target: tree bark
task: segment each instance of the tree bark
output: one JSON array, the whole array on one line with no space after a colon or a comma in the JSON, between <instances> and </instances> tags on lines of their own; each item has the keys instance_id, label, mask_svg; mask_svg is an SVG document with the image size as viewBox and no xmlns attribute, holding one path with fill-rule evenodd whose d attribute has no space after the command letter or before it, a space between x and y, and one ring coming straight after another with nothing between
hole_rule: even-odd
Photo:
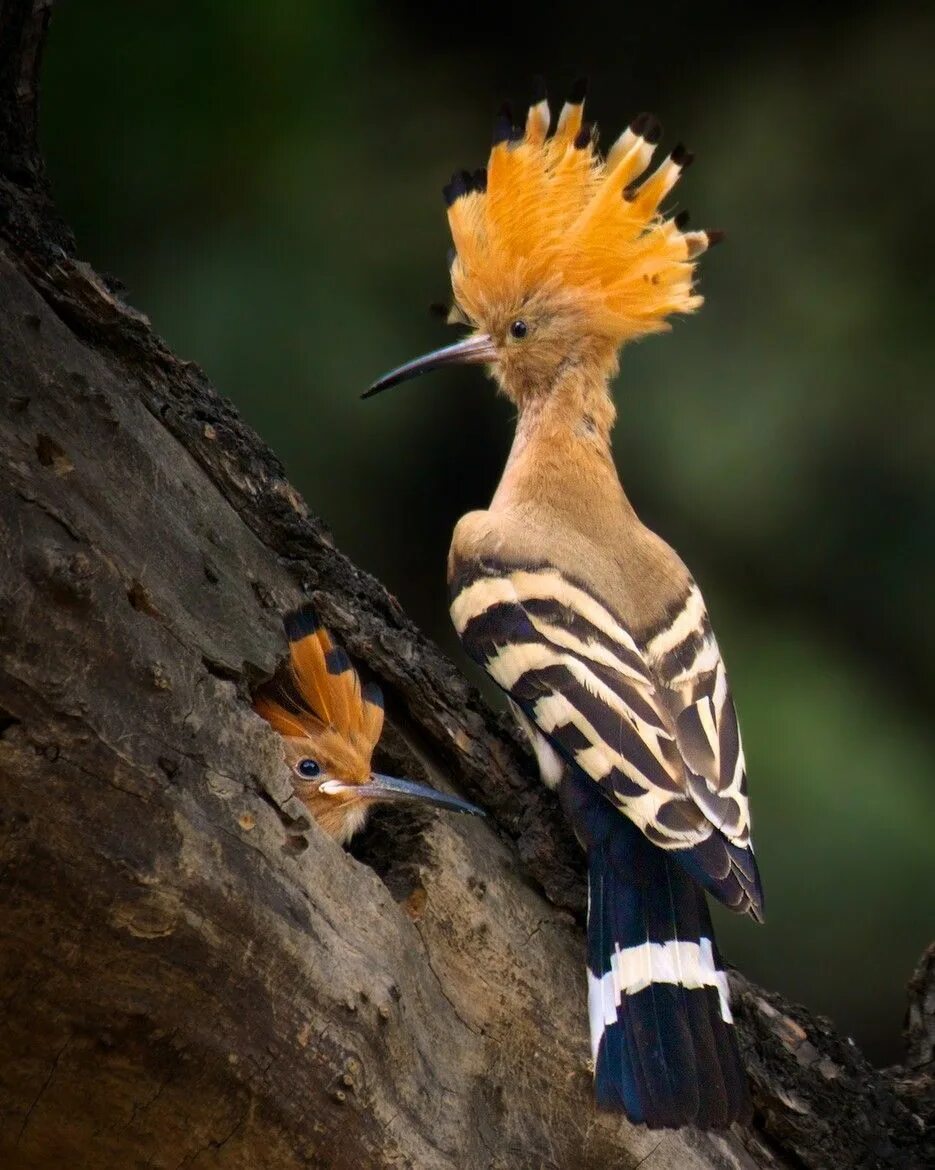
<instances>
[{"instance_id":1,"label":"tree bark","mask_svg":"<svg viewBox=\"0 0 935 1170\"><path fill-rule=\"evenodd\" d=\"M284 477L280 464L194 366L173 356L140 315L79 259L46 191L36 132L38 63L51 8L48 0L0 0L0 640L0 1167L39 1167L304 1167L523 1168L906 1167L932 1164L934 961L929 952L913 980L907 1067L877 1071L825 1022L733 975L737 1016L757 1113L751 1126L720 1135L650 1132L594 1110L591 1097L584 975L582 858L519 740L373 579L350 564ZM250 709L250 690L285 657L280 613L309 596L351 653L388 693L388 725L381 765L455 788L489 810L487 822L385 812L349 854L321 835L292 794L275 735Z\"/></svg>"}]
</instances>

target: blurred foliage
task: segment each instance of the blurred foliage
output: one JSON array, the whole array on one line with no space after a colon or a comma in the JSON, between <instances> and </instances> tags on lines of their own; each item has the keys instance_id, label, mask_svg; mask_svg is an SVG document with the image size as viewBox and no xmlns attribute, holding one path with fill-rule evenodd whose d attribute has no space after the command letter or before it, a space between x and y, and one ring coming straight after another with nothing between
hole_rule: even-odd
<instances>
[{"instance_id":1,"label":"blurred foliage","mask_svg":"<svg viewBox=\"0 0 935 1170\"><path fill-rule=\"evenodd\" d=\"M349 554L384 580L413 616L464 664L447 623L443 564L454 519L489 499L511 438L510 414L475 370L439 374L364 406L357 395L382 370L445 340L424 306L447 295L445 226L439 189L453 168L484 161L491 115L504 96L521 101L537 71L560 90L580 71L592 75L591 111L611 138L638 109L653 108L700 156L676 193L698 224L727 228L731 240L703 263L704 312L623 355L616 445L625 485L644 518L679 549L704 587L733 680L745 734L769 918L764 930L721 916L726 952L754 977L830 1014L879 1061L896 1060L905 980L934 927L931 694L935 441L932 243L935 157L926 144L935 110L935 13L930 6L658 4L650 14L608 3L579 7L577 21L530 19L528 7L418 7L400 3L207 0L87 0L57 5L46 65L42 132L56 196L86 258L127 281L130 296L181 355L198 360L286 462L288 472Z\"/></svg>"}]
</instances>

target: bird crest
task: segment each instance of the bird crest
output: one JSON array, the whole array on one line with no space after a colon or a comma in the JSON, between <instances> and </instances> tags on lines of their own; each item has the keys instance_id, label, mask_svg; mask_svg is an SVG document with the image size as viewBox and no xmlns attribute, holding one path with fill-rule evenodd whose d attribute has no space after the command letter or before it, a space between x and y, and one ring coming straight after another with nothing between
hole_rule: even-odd
<instances>
[{"instance_id":1,"label":"bird crest","mask_svg":"<svg viewBox=\"0 0 935 1170\"><path fill-rule=\"evenodd\" d=\"M254 708L282 737L285 760L293 773L293 787L323 830L338 841L347 841L363 824L373 802L413 801L471 815L483 815L481 810L458 797L407 779L400 779L371 771L371 761L384 725L383 695L376 683L362 684L346 652L335 643L310 604L285 615L284 624L289 646L289 665L254 696Z\"/></svg>"},{"instance_id":2,"label":"bird crest","mask_svg":"<svg viewBox=\"0 0 935 1170\"><path fill-rule=\"evenodd\" d=\"M562 109L554 132L550 134L551 113L544 94L530 108L523 127L514 126L508 108L497 119L487 170L457 172L444 190L454 247L451 275L455 303L454 319L484 320L492 305L512 304L545 290L566 298L582 314L588 329L616 343L666 329L670 314L694 312L703 302L692 286L695 259L723 233L685 230L687 215L668 218L659 207L693 157L678 145L654 172L643 178L662 133L657 119L644 113L635 119L605 155L598 152L595 129L584 121L584 85L579 83Z\"/></svg>"},{"instance_id":3,"label":"bird crest","mask_svg":"<svg viewBox=\"0 0 935 1170\"><path fill-rule=\"evenodd\" d=\"M285 678L256 697L255 708L282 736L292 740L310 738L326 749L330 759L346 776L369 776L371 758L382 731L384 716L382 695L377 684L362 684L344 649L336 645L309 605L287 615L285 623L290 646L290 657Z\"/></svg>"}]
</instances>

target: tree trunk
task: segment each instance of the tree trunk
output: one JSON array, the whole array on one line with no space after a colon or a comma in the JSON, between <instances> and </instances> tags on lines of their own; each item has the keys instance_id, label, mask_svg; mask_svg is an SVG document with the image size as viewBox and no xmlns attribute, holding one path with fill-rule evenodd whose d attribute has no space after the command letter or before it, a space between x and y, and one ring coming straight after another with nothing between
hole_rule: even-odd
<instances>
[{"instance_id":1,"label":"tree trunk","mask_svg":"<svg viewBox=\"0 0 935 1170\"><path fill-rule=\"evenodd\" d=\"M0 1167L37 1167L309 1167L518 1168L909 1167L932 1158L933 956L929 954L912 983L910 1065L881 1073L824 1022L733 976L738 1022L757 1111L752 1126L720 1136L648 1132L592 1108L585 999L582 858L515 735L412 624L385 590L337 551L265 447L192 364L178 359L75 253L50 203L36 144L37 74L49 0L0 0L0 534L5 554L0 565ZM249 690L285 657L279 615L309 595L348 650L385 686L389 718L381 765L452 787L489 809L488 821L384 812L350 855L321 835L292 794L275 735L251 710Z\"/></svg>"}]
</instances>

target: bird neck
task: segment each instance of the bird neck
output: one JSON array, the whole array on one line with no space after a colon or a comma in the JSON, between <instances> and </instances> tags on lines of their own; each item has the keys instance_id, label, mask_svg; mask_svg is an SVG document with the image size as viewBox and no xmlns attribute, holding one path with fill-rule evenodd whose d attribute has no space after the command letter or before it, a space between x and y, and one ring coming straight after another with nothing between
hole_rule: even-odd
<instances>
[{"instance_id":1,"label":"bird neck","mask_svg":"<svg viewBox=\"0 0 935 1170\"><path fill-rule=\"evenodd\" d=\"M574 366L560 372L546 390L526 395L520 402L515 436L507 462L490 508L495 511L529 503L563 514L587 516L597 500L620 505L632 512L623 492L612 457L610 436L616 413L604 375Z\"/></svg>"}]
</instances>

